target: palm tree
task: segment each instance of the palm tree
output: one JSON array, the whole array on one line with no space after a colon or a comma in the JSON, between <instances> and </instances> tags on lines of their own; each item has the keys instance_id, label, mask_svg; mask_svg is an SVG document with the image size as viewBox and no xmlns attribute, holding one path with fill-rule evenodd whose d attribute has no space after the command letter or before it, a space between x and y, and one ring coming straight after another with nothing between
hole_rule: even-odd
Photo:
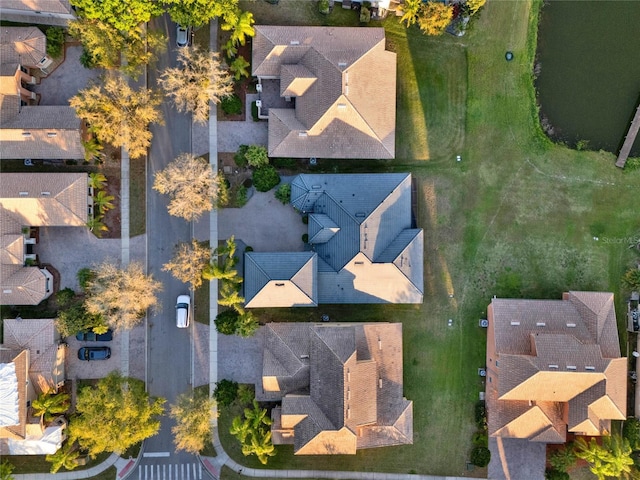
<instances>
[{"instance_id":1,"label":"palm tree","mask_svg":"<svg viewBox=\"0 0 640 480\"><path fill-rule=\"evenodd\" d=\"M32 402L33 416L39 416L41 425L45 422L48 423L57 416L66 412L70 406L70 395L65 393L55 394L44 393L38 396L38 398Z\"/></svg>"},{"instance_id":2,"label":"palm tree","mask_svg":"<svg viewBox=\"0 0 640 480\"><path fill-rule=\"evenodd\" d=\"M95 235L99 237L101 236L101 232L108 231L108 227L102 222L103 216L99 215L88 218L87 225L90 231L94 232Z\"/></svg>"},{"instance_id":3,"label":"palm tree","mask_svg":"<svg viewBox=\"0 0 640 480\"><path fill-rule=\"evenodd\" d=\"M111 202L116 198L110 194L109 196L105 190L100 190L94 197L94 205L96 205L100 211L103 216L108 210L115 208L115 205Z\"/></svg>"},{"instance_id":4,"label":"palm tree","mask_svg":"<svg viewBox=\"0 0 640 480\"><path fill-rule=\"evenodd\" d=\"M233 419L229 432L233 435L243 444L250 432L250 426L249 421L245 420L244 422L241 416L238 416Z\"/></svg>"},{"instance_id":5,"label":"palm tree","mask_svg":"<svg viewBox=\"0 0 640 480\"><path fill-rule=\"evenodd\" d=\"M271 440L271 432L268 431L262 435L252 435L250 443L243 444L242 449L243 454L247 456L251 454L255 454L263 465L266 465L269 457L276 456L275 448Z\"/></svg>"},{"instance_id":6,"label":"palm tree","mask_svg":"<svg viewBox=\"0 0 640 480\"><path fill-rule=\"evenodd\" d=\"M243 77L249 77L249 72L247 68L251 64L242 56L237 56L231 63L229 67L230 70L233 74L234 80L239 81Z\"/></svg>"},{"instance_id":7,"label":"palm tree","mask_svg":"<svg viewBox=\"0 0 640 480\"><path fill-rule=\"evenodd\" d=\"M236 44L233 40L229 39L223 47L223 49L226 53L227 59L231 59L238 53L238 49Z\"/></svg>"},{"instance_id":8,"label":"palm tree","mask_svg":"<svg viewBox=\"0 0 640 480\"><path fill-rule=\"evenodd\" d=\"M243 11L237 18L235 25L233 25L233 31L231 35L231 39L234 43L237 42L244 46L246 42L246 36L252 37L255 35L255 31L252 26L255 22L253 18L253 14L248 11Z\"/></svg>"},{"instance_id":9,"label":"palm tree","mask_svg":"<svg viewBox=\"0 0 640 480\"><path fill-rule=\"evenodd\" d=\"M407 27L407 28L416 23L418 15L419 10L422 5L422 0L405 0L404 4L399 5L400 10L403 12L400 22L405 22Z\"/></svg>"},{"instance_id":10,"label":"palm tree","mask_svg":"<svg viewBox=\"0 0 640 480\"><path fill-rule=\"evenodd\" d=\"M94 172L89 174L89 186L95 190L101 190L106 186L107 180L105 175L99 172Z\"/></svg>"},{"instance_id":11,"label":"palm tree","mask_svg":"<svg viewBox=\"0 0 640 480\"><path fill-rule=\"evenodd\" d=\"M590 470L597 476L599 480L605 480L607 477L620 478L624 475L627 476L631 471L631 465L633 465L633 460L631 456L632 451L627 440L617 435L603 437L602 445L598 444L595 438L592 438L588 444L582 436L578 438L575 443L575 453L577 457L586 461L590 464Z\"/></svg>"},{"instance_id":12,"label":"palm tree","mask_svg":"<svg viewBox=\"0 0 640 480\"><path fill-rule=\"evenodd\" d=\"M14 467L8 460L3 460L0 464L0 480L13 480L14 478L12 474Z\"/></svg>"},{"instance_id":13,"label":"palm tree","mask_svg":"<svg viewBox=\"0 0 640 480\"><path fill-rule=\"evenodd\" d=\"M101 163L102 158L105 156L102 152L104 147L94 138L87 141L82 143L85 150L85 161L90 162L88 161L94 160L98 163Z\"/></svg>"},{"instance_id":14,"label":"palm tree","mask_svg":"<svg viewBox=\"0 0 640 480\"><path fill-rule=\"evenodd\" d=\"M75 444L67 442L54 454L46 455L46 460L52 463L51 469L51 473L56 473L59 469L63 467L67 470L74 470L78 465L77 460L81 453L75 448Z\"/></svg>"},{"instance_id":15,"label":"palm tree","mask_svg":"<svg viewBox=\"0 0 640 480\"><path fill-rule=\"evenodd\" d=\"M261 409L256 399L253 399L253 410L249 408L244 408L244 414L246 418L250 423L252 431L259 431L265 428L263 426L270 426L272 422L270 418L267 415L267 409Z\"/></svg>"}]
</instances>

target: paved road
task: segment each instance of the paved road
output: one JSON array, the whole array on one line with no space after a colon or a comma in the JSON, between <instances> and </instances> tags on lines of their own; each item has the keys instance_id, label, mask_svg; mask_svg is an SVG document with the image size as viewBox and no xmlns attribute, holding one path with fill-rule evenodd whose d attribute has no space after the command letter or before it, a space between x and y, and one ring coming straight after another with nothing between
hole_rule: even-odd
<instances>
[{"instance_id":1,"label":"paved road","mask_svg":"<svg viewBox=\"0 0 640 480\"><path fill-rule=\"evenodd\" d=\"M147 172L147 206L148 272L163 284L163 290L160 296L161 310L151 314L148 319L147 383L149 394L167 398L167 404L173 403L179 394L190 391L192 387L193 366L191 337L194 325L187 329L178 329L175 324L175 301L178 294L188 293L188 287L174 278L167 272L162 272L162 265L168 262L172 256L175 245L182 241L189 241L191 237L191 225L185 221L169 215L166 208L169 200L152 189L154 174L163 168L179 154L191 151L191 117L178 113L167 101L162 106L165 125L152 127L153 140L149 156ZM195 456L175 452L171 430L173 423L166 414L162 419L159 434L145 441L143 456L140 463L128 478L143 480L201 480L203 473ZM153 21L148 27L163 30L169 39L169 49L158 58L157 69L176 65L175 36L175 26L166 15ZM157 71L150 67L148 77L148 87L156 87Z\"/></svg>"}]
</instances>

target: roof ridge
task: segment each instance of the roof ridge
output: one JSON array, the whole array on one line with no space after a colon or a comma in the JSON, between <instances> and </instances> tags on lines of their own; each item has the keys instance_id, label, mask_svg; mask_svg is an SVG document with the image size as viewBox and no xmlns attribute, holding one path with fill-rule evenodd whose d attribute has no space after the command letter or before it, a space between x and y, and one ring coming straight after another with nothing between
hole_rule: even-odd
<instances>
[{"instance_id":1,"label":"roof ridge","mask_svg":"<svg viewBox=\"0 0 640 480\"><path fill-rule=\"evenodd\" d=\"M315 332L320 331L316 329L325 328L321 325L314 325L313 331L318 339L327 347L340 363L344 367L346 360L344 363L340 358L337 353L321 336ZM354 343L354 350L352 354L348 357L347 361L356 353L357 355L357 348ZM332 328L341 328L333 324ZM353 326L349 325L348 328L354 328Z\"/></svg>"},{"instance_id":2,"label":"roof ridge","mask_svg":"<svg viewBox=\"0 0 640 480\"><path fill-rule=\"evenodd\" d=\"M270 328L281 344L284 344L293 357L297 360L299 366L294 373L298 373L306 365L302 363L296 354L289 345L271 326L275 322L271 322L267 324ZM276 359L281 366L283 366L282 364L272 352L272 356ZM287 370L286 367L282 369Z\"/></svg>"}]
</instances>

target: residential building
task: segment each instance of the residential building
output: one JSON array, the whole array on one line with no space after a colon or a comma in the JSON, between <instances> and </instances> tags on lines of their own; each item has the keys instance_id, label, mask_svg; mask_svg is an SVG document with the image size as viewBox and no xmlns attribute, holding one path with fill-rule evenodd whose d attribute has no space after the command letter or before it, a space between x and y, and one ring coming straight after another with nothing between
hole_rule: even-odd
<instances>
[{"instance_id":1,"label":"residential building","mask_svg":"<svg viewBox=\"0 0 640 480\"><path fill-rule=\"evenodd\" d=\"M423 230L415 227L412 209L412 180L410 174L303 174L295 177L291 184L291 206L308 217L308 240L310 251L301 253L281 253L251 252L245 254L244 276L246 307L263 307L315 306L321 303L423 303Z\"/></svg>"},{"instance_id":2,"label":"residential building","mask_svg":"<svg viewBox=\"0 0 640 480\"><path fill-rule=\"evenodd\" d=\"M37 83L36 77L31 74L32 69L39 69L45 72L52 61L46 54L46 36L36 27L1 27L0 32L0 140L1 146L0 159L84 159L84 148L82 142L83 123L71 106L37 106L38 98L28 87Z\"/></svg>"},{"instance_id":3,"label":"residential building","mask_svg":"<svg viewBox=\"0 0 640 480\"><path fill-rule=\"evenodd\" d=\"M36 305L53 293L53 277L46 267L35 266L37 260L35 251L36 237L32 235L32 227L49 226L85 226L92 206L92 199L89 190L87 173L3 173L0 184L0 304L21 305Z\"/></svg>"},{"instance_id":4,"label":"residential building","mask_svg":"<svg viewBox=\"0 0 640 480\"><path fill-rule=\"evenodd\" d=\"M395 155L396 54L385 49L384 28L273 26L255 25L255 35L252 45L252 74L259 80L261 114L267 111L269 125L268 152L271 157L363 159L371 158L390 159Z\"/></svg>"},{"instance_id":5,"label":"residential building","mask_svg":"<svg viewBox=\"0 0 640 480\"><path fill-rule=\"evenodd\" d=\"M413 403L403 397L402 324L395 323L269 323L265 327L262 383L256 386L256 395L259 400L281 402L281 406L272 409L272 439L274 444L292 444L296 455L356 454L357 450L413 443Z\"/></svg>"},{"instance_id":6,"label":"residential building","mask_svg":"<svg viewBox=\"0 0 640 480\"><path fill-rule=\"evenodd\" d=\"M65 25L71 20L76 19L69 0L0 0L0 12L3 19L17 22L45 24L50 25Z\"/></svg>"},{"instance_id":7,"label":"residential building","mask_svg":"<svg viewBox=\"0 0 640 480\"><path fill-rule=\"evenodd\" d=\"M488 332L486 366L487 383L486 392L489 436L547 443L565 443L568 433L593 436L603 435L611 431L611 420L622 420L626 419L627 369L627 358L621 357L613 294L604 292L573 292L563 293L562 300L493 299L488 308Z\"/></svg>"}]
</instances>

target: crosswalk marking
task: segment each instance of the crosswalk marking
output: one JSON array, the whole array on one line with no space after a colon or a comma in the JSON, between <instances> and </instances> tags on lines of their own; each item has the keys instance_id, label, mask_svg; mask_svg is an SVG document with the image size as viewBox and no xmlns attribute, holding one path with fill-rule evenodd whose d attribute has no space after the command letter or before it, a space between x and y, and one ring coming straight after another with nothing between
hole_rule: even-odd
<instances>
[{"instance_id":1,"label":"crosswalk marking","mask_svg":"<svg viewBox=\"0 0 640 480\"><path fill-rule=\"evenodd\" d=\"M198 462L190 463L154 465L141 465L138 470L139 471L138 480L202 480L202 465Z\"/></svg>"}]
</instances>

